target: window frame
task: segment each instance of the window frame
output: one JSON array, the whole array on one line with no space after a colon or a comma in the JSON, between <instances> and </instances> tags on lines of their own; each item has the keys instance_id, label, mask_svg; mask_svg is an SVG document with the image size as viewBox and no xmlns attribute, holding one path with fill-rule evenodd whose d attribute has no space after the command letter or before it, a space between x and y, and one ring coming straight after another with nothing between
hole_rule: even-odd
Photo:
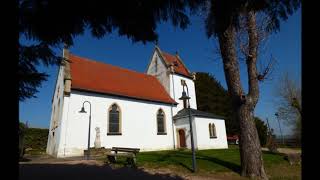
<instances>
[{"instance_id":1,"label":"window frame","mask_svg":"<svg viewBox=\"0 0 320 180\"><path fill-rule=\"evenodd\" d=\"M216 127L214 123L209 123L209 135L210 139L217 138L216 131Z\"/></svg>"},{"instance_id":2,"label":"window frame","mask_svg":"<svg viewBox=\"0 0 320 180\"><path fill-rule=\"evenodd\" d=\"M155 61L155 73L158 73L158 58L156 56Z\"/></svg>"},{"instance_id":3,"label":"window frame","mask_svg":"<svg viewBox=\"0 0 320 180\"><path fill-rule=\"evenodd\" d=\"M163 109L161 108L157 110L156 117L157 134L158 135L167 135L166 120L166 115ZM163 132L159 132L158 119L159 112L162 112L163 114L163 130L164 130Z\"/></svg>"},{"instance_id":4,"label":"window frame","mask_svg":"<svg viewBox=\"0 0 320 180\"><path fill-rule=\"evenodd\" d=\"M113 103L109 106L108 111L107 127L107 135L122 135L122 112L120 107L117 103ZM119 127L118 132L110 132L110 111L113 109L111 108L115 105L117 106L117 110L119 113Z\"/></svg>"}]
</instances>

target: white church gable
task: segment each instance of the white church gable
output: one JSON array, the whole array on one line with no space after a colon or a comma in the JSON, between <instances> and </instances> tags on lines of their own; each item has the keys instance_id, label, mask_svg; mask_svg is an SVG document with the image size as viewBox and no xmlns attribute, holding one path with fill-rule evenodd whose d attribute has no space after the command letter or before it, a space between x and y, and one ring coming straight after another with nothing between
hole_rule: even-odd
<instances>
[{"instance_id":1,"label":"white church gable","mask_svg":"<svg viewBox=\"0 0 320 180\"><path fill-rule=\"evenodd\" d=\"M147 74L155 76L164 87L169 94L170 94L170 76L169 78L170 73L168 68L165 62L162 58L160 54L159 55L159 50L155 49L148 67L147 70Z\"/></svg>"}]
</instances>

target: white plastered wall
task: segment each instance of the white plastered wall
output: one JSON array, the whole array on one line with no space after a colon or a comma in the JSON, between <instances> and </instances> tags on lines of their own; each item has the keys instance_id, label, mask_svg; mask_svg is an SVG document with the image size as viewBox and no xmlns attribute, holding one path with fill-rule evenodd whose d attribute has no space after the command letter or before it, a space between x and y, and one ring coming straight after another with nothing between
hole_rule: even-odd
<instances>
[{"instance_id":1,"label":"white plastered wall","mask_svg":"<svg viewBox=\"0 0 320 180\"><path fill-rule=\"evenodd\" d=\"M185 131L185 135L186 145L188 149L191 149L191 140L190 127L189 118L187 117L185 118L183 118L175 120L175 124L176 130L175 132L176 136L176 142L178 149L180 146L179 135L178 131L180 130L178 129L183 129ZM195 125L194 120L192 120L193 124L193 132L194 146L197 147L197 137L196 139L197 134Z\"/></svg>"},{"instance_id":2,"label":"white plastered wall","mask_svg":"<svg viewBox=\"0 0 320 180\"><path fill-rule=\"evenodd\" d=\"M143 151L173 149L173 143L171 109L171 105L167 104L143 101L97 94L95 93L89 93L72 90L70 97L65 98L65 103L62 123L61 139L59 148L58 157L79 156L83 155L83 150L87 149L89 120L89 104L85 103L86 114L79 112L84 101L90 101L92 106L91 125L91 130L90 147L94 147L94 143L96 134L95 130L96 126L100 128L100 133L101 147L110 148L114 146L134 148L139 148ZM121 125L122 135L107 135L108 111L109 107L115 102L121 109ZM165 112L166 122L166 129L167 135L157 135L157 128L156 113L160 108Z\"/></svg>"},{"instance_id":3,"label":"white plastered wall","mask_svg":"<svg viewBox=\"0 0 320 180\"><path fill-rule=\"evenodd\" d=\"M63 71L64 73L64 67L60 66L58 73L56 84L52 101L51 113L51 117L49 129L47 146L46 151L49 154L55 156L57 155L59 147L60 135L60 134L62 123L61 121L64 107L64 88L64 84L63 79L64 81L64 76ZM55 129L54 126L54 119L56 119L57 123L57 127ZM53 134L54 131L54 136Z\"/></svg>"},{"instance_id":4,"label":"white plastered wall","mask_svg":"<svg viewBox=\"0 0 320 180\"><path fill-rule=\"evenodd\" d=\"M181 80L185 80L186 83L188 87L190 99L190 107L194 109L197 109L196 96L194 81L191 79L184 77L180 75L175 74L171 74L170 77L170 87L172 87L172 89L170 91L170 96L178 103L177 108L174 109L174 114L175 114L182 109L183 109L183 101L178 99L182 96L183 89L183 87L181 84ZM187 89L184 90L187 92Z\"/></svg>"},{"instance_id":5,"label":"white plastered wall","mask_svg":"<svg viewBox=\"0 0 320 180\"><path fill-rule=\"evenodd\" d=\"M226 133L225 121L221 119L215 119L200 117L195 117L195 121L197 134L197 143L198 149L223 149L228 148L227 138ZM216 128L216 138L210 138L209 129L209 123L214 123L214 124Z\"/></svg>"}]
</instances>

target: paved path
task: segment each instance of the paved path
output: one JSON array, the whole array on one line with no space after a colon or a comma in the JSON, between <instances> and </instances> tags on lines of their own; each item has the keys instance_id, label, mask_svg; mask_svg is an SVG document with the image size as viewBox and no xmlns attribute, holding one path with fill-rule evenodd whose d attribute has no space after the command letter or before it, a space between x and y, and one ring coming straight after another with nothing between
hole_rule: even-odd
<instances>
[{"instance_id":1,"label":"paved path","mask_svg":"<svg viewBox=\"0 0 320 180\"><path fill-rule=\"evenodd\" d=\"M113 169L113 168L107 165L103 165L98 163L94 160L82 160L78 161L74 160L74 161L55 162L45 163L34 163L28 162L24 163L20 163L19 168L19 180L61 180L65 179L72 180L102 180L135 179L153 179L158 180L162 179L175 180L179 180L184 178L177 176L169 174L151 174L140 169L135 169L126 167Z\"/></svg>"},{"instance_id":2,"label":"paved path","mask_svg":"<svg viewBox=\"0 0 320 180\"><path fill-rule=\"evenodd\" d=\"M61 180L65 179L78 180L86 180L90 179L95 180L119 180L123 179L162 180L226 180L230 180L234 178L226 176L228 177L223 178L210 176L188 175L178 175L172 172L168 169L155 169L151 170L151 169L138 168L136 169L128 167L117 168L113 168L100 162L93 160L71 160L73 161L47 162L49 163L39 162L26 162L20 163L19 172L19 180Z\"/></svg>"},{"instance_id":3,"label":"paved path","mask_svg":"<svg viewBox=\"0 0 320 180\"><path fill-rule=\"evenodd\" d=\"M23 157L27 160L19 163L22 164L28 164L51 163L55 163L71 161L78 161L85 160L85 157L81 156L77 157L63 158L55 158L51 156L47 155L26 155Z\"/></svg>"},{"instance_id":4,"label":"paved path","mask_svg":"<svg viewBox=\"0 0 320 180\"><path fill-rule=\"evenodd\" d=\"M19 180L61 180L65 179L72 180L88 180L86 179L99 180L138 179L165 180L183 180L181 179L190 180L230 180L235 178L229 174L217 176L218 175L203 176L190 174L178 174L169 169L164 168L160 169L151 169L139 168L135 169L130 167L114 168L99 161L93 160L85 160L84 157L61 158L57 159L46 155L38 156L26 156L30 161L19 163Z\"/></svg>"}]
</instances>

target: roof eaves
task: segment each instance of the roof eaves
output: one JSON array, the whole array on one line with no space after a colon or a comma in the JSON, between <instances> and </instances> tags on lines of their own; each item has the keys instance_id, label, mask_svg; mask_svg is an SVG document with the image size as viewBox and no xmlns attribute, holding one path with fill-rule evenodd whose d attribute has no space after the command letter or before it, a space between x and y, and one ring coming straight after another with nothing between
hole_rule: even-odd
<instances>
[{"instance_id":1,"label":"roof eaves","mask_svg":"<svg viewBox=\"0 0 320 180\"><path fill-rule=\"evenodd\" d=\"M194 77L190 76L177 72L175 72L173 73L184 77L189 79L193 80L193 78Z\"/></svg>"},{"instance_id":2,"label":"roof eaves","mask_svg":"<svg viewBox=\"0 0 320 180\"><path fill-rule=\"evenodd\" d=\"M162 60L166 66L167 68L171 66L170 65L167 61L159 47L156 47L157 51L158 51L160 56Z\"/></svg>"},{"instance_id":3,"label":"roof eaves","mask_svg":"<svg viewBox=\"0 0 320 180\"><path fill-rule=\"evenodd\" d=\"M178 54L175 55L182 64L189 74L191 75L191 73L187 67L182 60Z\"/></svg>"},{"instance_id":4,"label":"roof eaves","mask_svg":"<svg viewBox=\"0 0 320 180\"><path fill-rule=\"evenodd\" d=\"M138 97L129 96L120 94L112 93L103 92L95 90L81 88L75 87L71 87L72 90L75 90L84 92L95 93L100 94L113 96L118 97L124 97L126 98L139 100L151 102L163 103L166 104L177 105L178 103L172 99L175 102L169 102L157 100L153 100L144 98Z\"/></svg>"}]
</instances>

